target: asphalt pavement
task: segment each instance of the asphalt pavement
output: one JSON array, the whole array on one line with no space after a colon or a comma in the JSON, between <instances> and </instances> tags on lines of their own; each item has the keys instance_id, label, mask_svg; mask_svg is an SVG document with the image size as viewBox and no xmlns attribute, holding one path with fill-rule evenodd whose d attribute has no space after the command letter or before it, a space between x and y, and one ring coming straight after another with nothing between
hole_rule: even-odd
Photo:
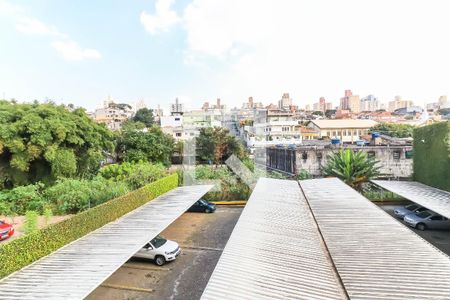
<instances>
[{"instance_id":1,"label":"asphalt pavement","mask_svg":"<svg viewBox=\"0 0 450 300\"><path fill-rule=\"evenodd\" d=\"M156 266L151 261L134 259L130 260L118 270L90 295L87 299L91 300L98 299L173 299L192 300L199 299L215 267L237 221L244 207L226 206L218 206L216 212L211 214L197 213L185 213L165 230L161 235L168 239L178 242L183 251L176 260L161 267Z\"/></svg>"},{"instance_id":2,"label":"asphalt pavement","mask_svg":"<svg viewBox=\"0 0 450 300\"><path fill-rule=\"evenodd\" d=\"M427 230L421 231L413 228L409 226L402 220L396 218L393 211L396 206L394 205L379 205L380 207L402 223L405 227L406 226L440 250L450 256L450 230Z\"/></svg>"}]
</instances>

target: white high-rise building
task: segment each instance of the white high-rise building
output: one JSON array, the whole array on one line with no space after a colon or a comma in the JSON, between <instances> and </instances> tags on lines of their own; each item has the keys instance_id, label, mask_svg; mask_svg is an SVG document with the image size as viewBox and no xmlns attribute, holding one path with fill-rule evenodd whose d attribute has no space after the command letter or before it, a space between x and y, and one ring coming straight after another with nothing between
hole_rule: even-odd
<instances>
[{"instance_id":1,"label":"white high-rise building","mask_svg":"<svg viewBox=\"0 0 450 300\"><path fill-rule=\"evenodd\" d=\"M378 98L371 94L361 99L360 104L360 111L371 111L369 112L375 111L379 109L379 103Z\"/></svg>"}]
</instances>

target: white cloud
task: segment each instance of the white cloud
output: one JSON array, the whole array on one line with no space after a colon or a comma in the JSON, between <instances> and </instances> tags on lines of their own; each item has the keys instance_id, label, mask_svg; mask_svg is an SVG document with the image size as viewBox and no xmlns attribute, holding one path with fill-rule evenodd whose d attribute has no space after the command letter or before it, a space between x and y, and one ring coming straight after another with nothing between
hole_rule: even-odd
<instances>
[{"instance_id":1,"label":"white cloud","mask_svg":"<svg viewBox=\"0 0 450 300\"><path fill-rule=\"evenodd\" d=\"M75 42L71 40L64 41L56 41L51 44L66 60L75 61L79 61L87 59L100 59L101 55L98 51L94 49L82 48Z\"/></svg>"},{"instance_id":2,"label":"white cloud","mask_svg":"<svg viewBox=\"0 0 450 300\"><path fill-rule=\"evenodd\" d=\"M155 13L154 15L146 13L147 12L143 11L140 16L140 20L146 30L151 34L155 34L161 31L168 31L172 27L177 24L180 20L176 12L171 9L171 7L174 1L172 0L157 0L155 7Z\"/></svg>"},{"instance_id":3,"label":"white cloud","mask_svg":"<svg viewBox=\"0 0 450 300\"><path fill-rule=\"evenodd\" d=\"M305 1L273 0L193 0L186 8L183 15L183 23L187 36L186 63L195 62L192 68L202 63L213 66L209 80L222 88L216 92L226 100L241 102L251 95L259 101L276 101L283 92L290 92L297 104L302 105L316 101L321 95L336 103L347 88L362 96L373 92L384 101L389 101L398 93L421 104L426 100L433 100L436 95L449 93L448 74L450 67L450 43L447 37L450 20L447 15L450 3L445 0L422 1L418 0L374 1L347 0L343 1L327 0Z\"/></svg>"},{"instance_id":4,"label":"white cloud","mask_svg":"<svg viewBox=\"0 0 450 300\"><path fill-rule=\"evenodd\" d=\"M36 19L27 17L22 17L17 20L16 27L17 30L22 33L34 35L45 35L62 37L66 37L66 35L59 32L55 27L46 25L46 24Z\"/></svg>"},{"instance_id":5,"label":"white cloud","mask_svg":"<svg viewBox=\"0 0 450 300\"><path fill-rule=\"evenodd\" d=\"M21 9L19 6L12 4L5 0L0 0L0 14L7 15L15 15L21 11Z\"/></svg>"},{"instance_id":6,"label":"white cloud","mask_svg":"<svg viewBox=\"0 0 450 300\"><path fill-rule=\"evenodd\" d=\"M57 50L66 60L77 61L88 59L100 59L101 55L98 50L87 48L82 48L74 41L70 39L68 35L59 31L56 27L47 25L43 22L24 13L24 11L21 6L14 5L5 0L0 0L0 14L11 16L13 21L16 23L16 30L21 33L31 35L47 36L60 39L60 40L51 42L51 46Z\"/></svg>"}]
</instances>

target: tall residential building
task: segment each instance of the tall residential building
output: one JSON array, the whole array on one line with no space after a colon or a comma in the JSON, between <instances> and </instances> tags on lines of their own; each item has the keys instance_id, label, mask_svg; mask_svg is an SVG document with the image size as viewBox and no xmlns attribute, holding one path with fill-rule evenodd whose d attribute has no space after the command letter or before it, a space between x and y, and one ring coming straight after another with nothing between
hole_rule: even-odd
<instances>
[{"instance_id":1,"label":"tall residential building","mask_svg":"<svg viewBox=\"0 0 450 300\"><path fill-rule=\"evenodd\" d=\"M279 109L289 110L292 105L292 99L290 98L289 93L284 93L281 100L278 101L278 105Z\"/></svg>"},{"instance_id":2,"label":"tall residential building","mask_svg":"<svg viewBox=\"0 0 450 300\"><path fill-rule=\"evenodd\" d=\"M357 95L353 95L351 90L345 90L345 96L340 99L340 109L343 110L349 110L352 112L356 113L360 112L360 97Z\"/></svg>"},{"instance_id":3,"label":"tall residential building","mask_svg":"<svg viewBox=\"0 0 450 300\"><path fill-rule=\"evenodd\" d=\"M325 113L326 110L332 109L332 103L327 103L324 97L320 97L319 102L313 104L313 110L316 111L320 111Z\"/></svg>"},{"instance_id":4,"label":"tall residential building","mask_svg":"<svg viewBox=\"0 0 450 300\"><path fill-rule=\"evenodd\" d=\"M413 106L413 101L408 100L404 100L400 97L402 96L395 96L394 100L389 102L388 105L388 111L393 112L398 109L401 108L408 108L412 106Z\"/></svg>"},{"instance_id":5,"label":"tall residential building","mask_svg":"<svg viewBox=\"0 0 450 300\"><path fill-rule=\"evenodd\" d=\"M371 94L366 97L362 98L360 102L360 111L370 112L375 111L379 109L379 103L378 98Z\"/></svg>"},{"instance_id":6,"label":"tall residential building","mask_svg":"<svg viewBox=\"0 0 450 300\"><path fill-rule=\"evenodd\" d=\"M183 104L179 102L178 98L176 98L174 103L171 104L171 111L170 109L171 115L179 115L184 113L184 106Z\"/></svg>"},{"instance_id":7,"label":"tall residential building","mask_svg":"<svg viewBox=\"0 0 450 300\"><path fill-rule=\"evenodd\" d=\"M248 100L248 102L244 102L242 106L242 109L250 109L259 108L263 108L263 104L260 102L255 102L253 98L254 97L249 97Z\"/></svg>"}]
</instances>

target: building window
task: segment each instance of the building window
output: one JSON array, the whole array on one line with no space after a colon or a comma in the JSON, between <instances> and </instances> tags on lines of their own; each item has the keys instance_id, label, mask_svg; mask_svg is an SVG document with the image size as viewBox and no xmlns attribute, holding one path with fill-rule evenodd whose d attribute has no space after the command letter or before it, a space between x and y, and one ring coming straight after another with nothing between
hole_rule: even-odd
<instances>
[{"instance_id":1,"label":"building window","mask_svg":"<svg viewBox=\"0 0 450 300\"><path fill-rule=\"evenodd\" d=\"M181 137L183 135L180 133L176 133L176 137Z\"/></svg>"},{"instance_id":2,"label":"building window","mask_svg":"<svg viewBox=\"0 0 450 300\"><path fill-rule=\"evenodd\" d=\"M307 160L308 154L307 156L307 152L302 152L302 158L303 160Z\"/></svg>"},{"instance_id":3,"label":"building window","mask_svg":"<svg viewBox=\"0 0 450 300\"><path fill-rule=\"evenodd\" d=\"M400 160L401 152L400 150L399 150L394 150L393 153L393 158L398 160L399 158Z\"/></svg>"},{"instance_id":4,"label":"building window","mask_svg":"<svg viewBox=\"0 0 450 300\"><path fill-rule=\"evenodd\" d=\"M175 121L180 121L180 118L175 118Z\"/></svg>"},{"instance_id":5,"label":"building window","mask_svg":"<svg viewBox=\"0 0 450 300\"><path fill-rule=\"evenodd\" d=\"M375 157L376 155L375 156L375 151L368 151L367 154L368 157Z\"/></svg>"},{"instance_id":6,"label":"building window","mask_svg":"<svg viewBox=\"0 0 450 300\"><path fill-rule=\"evenodd\" d=\"M408 150L406 151L405 152L405 157L406 159L410 159L413 158L413 150Z\"/></svg>"}]
</instances>

